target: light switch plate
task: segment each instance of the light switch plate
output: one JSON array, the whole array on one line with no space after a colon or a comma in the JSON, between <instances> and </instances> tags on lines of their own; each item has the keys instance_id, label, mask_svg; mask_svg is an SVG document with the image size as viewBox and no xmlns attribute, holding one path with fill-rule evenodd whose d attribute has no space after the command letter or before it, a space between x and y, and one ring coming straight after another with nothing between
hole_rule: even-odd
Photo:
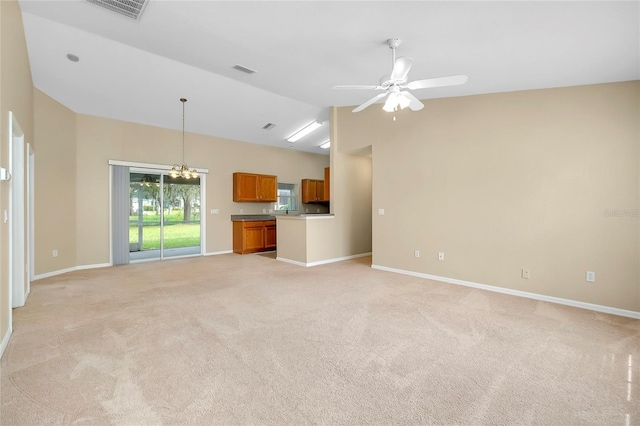
<instances>
[{"instance_id":1,"label":"light switch plate","mask_svg":"<svg viewBox=\"0 0 640 426\"><path fill-rule=\"evenodd\" d=\"M8 181L11 179L11 175L9 171L7 169L0 167L0 181Z\"/></svg>"}]
</instances>

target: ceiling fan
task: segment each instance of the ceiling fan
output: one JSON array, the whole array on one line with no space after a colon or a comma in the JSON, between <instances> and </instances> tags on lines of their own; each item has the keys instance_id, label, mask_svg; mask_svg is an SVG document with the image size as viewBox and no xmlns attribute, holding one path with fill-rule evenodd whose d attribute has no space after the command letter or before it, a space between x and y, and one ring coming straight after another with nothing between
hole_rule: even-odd
<instances>
[{"instance_id":1,"label":"ceiling fan","mask_svg":"<svg viewBox=\"0 0 640 426\"><path fill-rule=\"evenodd\" d=\"M388 96L383 109L388 112L396 111L398 107L402 110L408 106L411 110L416 111L421 110L425 105L408 90L411 90L458 85L464 84L468 79L466 75L459 75L427 79L412 81L407 83L407 76L414 61L411 57L398 57L396 60L396 50L401 43L401 39L390 39L386 41L392 50L392 70L390 74L383 76L380 80L380 85L342 85L334 86L333 89L358 89L382 91L382 92L355 108L353 112L359 112L386 96Z\"/></svg>"}]
</instances>

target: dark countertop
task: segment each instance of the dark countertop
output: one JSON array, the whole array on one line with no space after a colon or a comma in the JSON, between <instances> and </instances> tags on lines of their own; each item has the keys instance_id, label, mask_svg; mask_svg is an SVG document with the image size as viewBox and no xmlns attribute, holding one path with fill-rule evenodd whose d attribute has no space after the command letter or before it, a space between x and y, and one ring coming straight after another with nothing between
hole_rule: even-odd
<instances>
[{"instance_id":1,"label":"dark countertop","mask_svg":"<svg viewBox=\"0 0 640 426\"><path fill-rule=\"evenodd\" d=\"M271 215L261 214L249 214L245 215L231 215L231 221L267 221L276 220L275 216Z\"/></svg>"}]
</instances>

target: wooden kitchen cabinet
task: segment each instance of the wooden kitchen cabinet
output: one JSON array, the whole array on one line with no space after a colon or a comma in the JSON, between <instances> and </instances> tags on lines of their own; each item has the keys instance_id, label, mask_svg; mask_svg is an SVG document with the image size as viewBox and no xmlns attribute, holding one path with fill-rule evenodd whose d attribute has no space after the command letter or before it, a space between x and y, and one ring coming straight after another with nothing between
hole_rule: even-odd
<instances>
[{"instance_id":1,"label":"wooden kitchen cabinet","mask_svg":"<svg viewBox=\"0 0 640 426\"><path fill-rule=\"evenodd\" d=\"M308 179L302 179L301 184L302 199L302 203L306 204L309 203L320 203L325 202L324 189L324 180Z\"/></svg>"},{"instance_id":2,"label":"wooden kitchen cabinet","mask_svg":"<svg viewBox=\"0 0 640 426\"><path fill-rule=\"evenodd\" d=\"M233 202L277 202L277 176L256 174L240 172L233 173Z\"/></svg>"},{"instance_id":3,"label":"wooden kitchen cabinet","mask_svg":"<svg viewBox=\"0 0 640 426\"><path fill-rule=\"evenodd\" d=\"M326 167L324 170L324 199L321 201L329 202L330 200L330 167Z\"/></svg>"},{"instance_id":4,"label":"wooden kitchen cabinet","mask_svg":"<svg viewBox=\"0 0 640 426\"><path fill-rule=\"evenodd\" d=\"M301 185L302 204L312 203L326 203L330 202L330 168L326 167L324 170L324 180L312 179L302 179Z\"/></svg>"},{"instance_id":5,"label":"wooden kitchen cabinet","mask_svg":"<svg viewBox=\"0 0 640 426\"><path fill-rule=\"evenodd\" d=\"M265 223L265 232L264 236L265 240L265 250L275 250L277 245L277 240L276 221L270 221Z\"/></svg>"},{"instance_id":6,"label":"wooden kitchen cabinet","mask_svg":"<svg viewBox=\"0 0 640 426\"><path fill-rule=\"evenodd\" d=\"M266 221L233 221L233 253L245 254L273 250L276 248L276 220L270 220Z\"/></svg>"}]
</instances>

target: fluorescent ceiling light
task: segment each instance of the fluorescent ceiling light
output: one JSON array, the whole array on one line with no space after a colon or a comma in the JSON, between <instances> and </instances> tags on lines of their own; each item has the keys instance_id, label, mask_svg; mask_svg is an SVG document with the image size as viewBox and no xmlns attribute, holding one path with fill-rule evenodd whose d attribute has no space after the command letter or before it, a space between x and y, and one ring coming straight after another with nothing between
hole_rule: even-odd
<instances>
[{"instance_id":1,"label":"fluorescent ceiling light","mask_svg":"<svg viewBox=\"0 0 640 426\"><path fill-rule=\"evenodd\" d=\"M286 140L289 142L295 142L307 135L321 126L322 126L322 122L314 121L291 136Z\"/></svg>"},{"instance_id":2,"label":"fluorescent ceiling light","mask_svg":"<svg viewBox=\"0 0 640 426\"><path fill-rule=\"evenodd\" d=\"M330 143L330 141L326 141L326 142L320 145L320 148L324 149L328 149L330 146L331 141Z\"/></svg>"}]
</instances>

